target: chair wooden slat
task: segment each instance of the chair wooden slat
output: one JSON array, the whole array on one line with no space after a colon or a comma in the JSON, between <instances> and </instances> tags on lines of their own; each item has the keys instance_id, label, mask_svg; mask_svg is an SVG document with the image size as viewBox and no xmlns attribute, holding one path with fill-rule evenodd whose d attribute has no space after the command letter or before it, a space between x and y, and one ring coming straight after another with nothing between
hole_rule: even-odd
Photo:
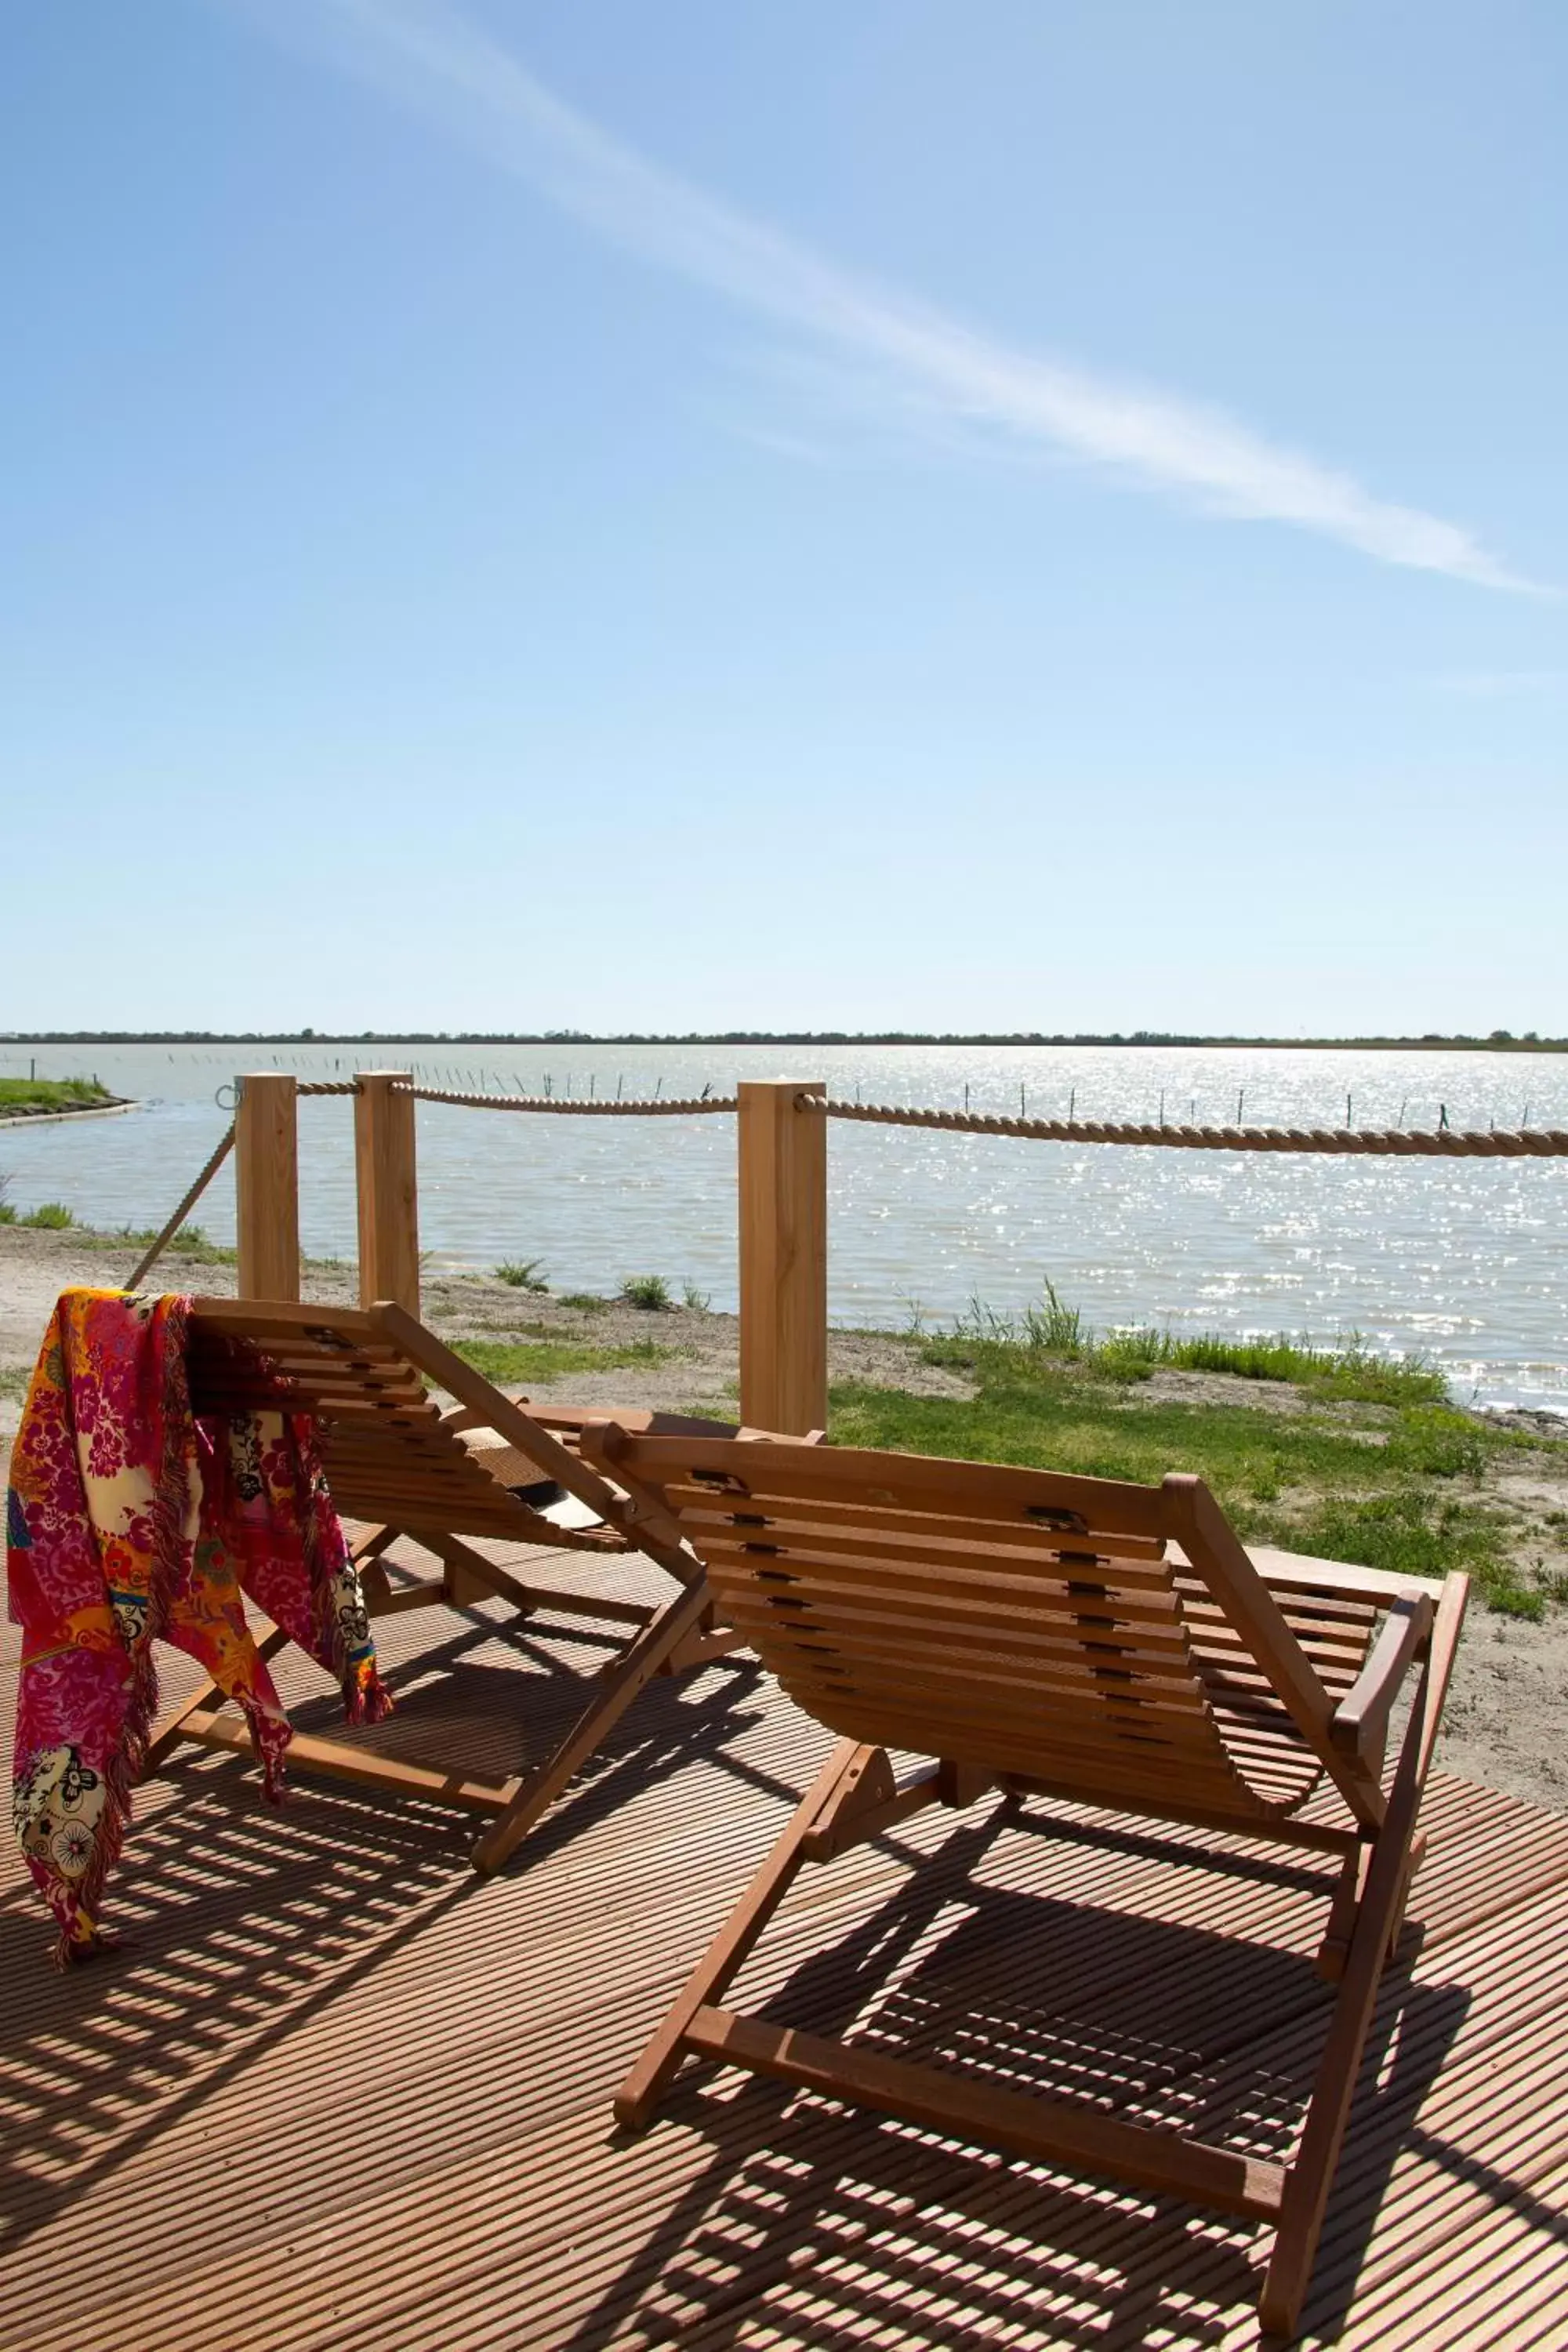
<instances>
[{"instance_id":1,"label":"chair wooden slat","mask_svg":"<svg viewBox=\"0 0 1568 2352\"><path fill-rule=\"evenodd\" d=\"M486 1598L616 1626L626 1646L608 1670L584 1680L585 1703L574 1727L532 1771L503 1785L455 1774L450 1767L408 1763L319 1738L293 1743L297 1762L413 1795L452 1794L493 1816L472 1849L477 1868L495 1869L550 1805L652 1675L722 1654L742 1637L714 1622L713 1601L697 1563L663 1517L631 1512L621 1490L580 1456L582 1429L602 1416L559 1409L533 1419L395 1307L353 1309L267 1302L199 1299L192 1307L188 1360L192 1402L198 1416L218 1422L247 1414L282 1413L311 1421L329 1486L339 1509L380 1529L370 1557L403 1533L437 1554L443 1573L413 1599L464 1606ZM643 1552L674 1580L674 1597L657 1610L615 1597L530 1585L473 1548L472 1538L605 1558ZM154 1730L148 1754L154 1767L186 1736L217 1746L245 1746L247 1737L208 1685ZM556 1524L528 1500L529 1492L553 1482L598 1514L589 1526ZM409 1606L410 1592L392 1588L378 1559L365 1588L371 1614ZM727 1424L668 1415L632 1414L645 1428L723 1437ZM459 1398L459 1411L446 1412L429 1393L431 1379ZM490 1431L494 1444L472 1442Z\"/></svg>"},{"instance_id":2,"label":"chair wooden slat","mask_svg":"<svg viewBox=\"0 0 1568 2352\"><path fill-rule=\"evenodd\" d=\"M1260 1573L1199 1481L1173 1475L1159 1487L853 1451L805 1453L778 1442L737 1455L710 1444L610 1431L584 1432L584 1452L679 1525L728 1612L793 1697L842 1741L621 2089L616 2114L625 2125L646 2124L686 2053L729 2062L1023 2153L1165 2190L1279 2222L1261 2305L1268 2326L1289 2333L1300 2305L1382 1962L1394 1942L1415 1860L1413 1823L1465 1601L1462 1576L1444 1586L1390 1799L1371 1728L1386 1723L1394 1681L1420 1652L1432 1605L1371 1574L1271 1554ZM1237 2152L1161 2132L1155 2170L1148 2136L1096 2127L1076 2137L1079 2107L974 2090L948 2068L868 2060L863 2049L738 2017L716 2005L800 1868L890 1828L925 1802L965 1803L993 1786L1339 1855L1342 1869L1319 1965L1343 1985L1300 2156L1237 2192ZM1343 1822L1297 1816L1326 1774L1343 1803ZM934 1758L934 1768L900 1787L889 1750ZM1381 1607L1398 1602L1405 1627L1370 1654Z\"/></svg>"}]
</instances>

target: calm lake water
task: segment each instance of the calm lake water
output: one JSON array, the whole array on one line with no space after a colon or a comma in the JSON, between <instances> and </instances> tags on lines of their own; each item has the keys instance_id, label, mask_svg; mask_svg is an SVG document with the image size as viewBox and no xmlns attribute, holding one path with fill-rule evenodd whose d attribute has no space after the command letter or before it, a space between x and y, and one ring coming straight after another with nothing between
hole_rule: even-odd
<instances>
[{"instance_id":1,"label":"calm lake water","mask_svg":"<svg viewBox=\"0 0 1568 2352\"><path fill-rule=\"evenodd\" d=\"M1361 1334L1386 1351L1421 1349L1441 1362L1463 1398L1568 1405L1568 1161L1400 1161L1067 1146L836 1124L830 1128L830 1309L835 1321L899 1326L918 1310L932 1327L963 1313L973 1298L1014 1312L1038 1297L1046 1276L1100 1328L1139 1321L1230 1333ZM43 1049L39 1075L93 1075L142 1107L121 1118L0 1131L0 1170L22 1211L54 1198L96 1226L160 1224L227 1123L214 1091L238 1068L294 1068L301 1077L346 1076L357 1066L413 1067L423 1081L465 1088L584 1095L731 1093L738 1076L824 1077L837 1097L916 1105L1015 1112L1047 1117L1185 1120L1248 1123L1341 1126L1396 1124L1436 1127L1442 1103L1455 1127L1568 1126L1568 1056L1184 1049L862 1047L390 1047ZM731 1308L735 1298L734 1123L727 1118L604 1121L534 1118L419 1106L421 1237L438 1265L487 1268L504 1258L538 1257L554 1288L607 1290L630 1273L658 1272ZM351 1105L332 1098L300 1105L302 1243L310 1255L352 1256L355 1248ZM213 1239L233 1241L233 1184L224 1171L196 1213ZM0 1075L26 1074L30 1052L0 1045Z\"/></svg>"}]
</instances>

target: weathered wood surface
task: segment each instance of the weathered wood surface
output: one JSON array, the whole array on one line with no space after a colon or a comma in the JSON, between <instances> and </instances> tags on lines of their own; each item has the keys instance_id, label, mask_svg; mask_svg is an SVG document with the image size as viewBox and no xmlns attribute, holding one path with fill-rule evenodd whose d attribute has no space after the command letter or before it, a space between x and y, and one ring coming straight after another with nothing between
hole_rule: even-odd
<instances>
[{"instance_id":1,"label":"weathered wood surface","mask_svg":"<svg viewBox=\"0 0 1568 2352\"><path fill-rule=\"evenodd\" d=\"M646 2137L616 2135L609 2099L830 1745L742 1658L651 1686L507 1874L476 1879L456 1811L301 1777L287 1811L268 1811L237 1759L192 1751L144 1793L112 1905L130 1942L116 1958L58 1979L47 1967L47 1929L0 1827L0 2343L36 2352L178 2352L242 2340L249 2352L756 2347L1145 2347L1230 2352L1259 2343L1255 2301L1269 2230L1142 2199L710 2068L678 2084ZM870 2054L942 2056L1005 2089L1102 2089L1130 2118L1226 2127L1268 2164L1307 2094L1332 1996L1311 1969L1337 1864L1306 1853L1240 1876L1224 1842L1195 1830L1085 1843L1072 1808L1040 1805L1027 1826L992 1811L922 1814L798 1885L736 1982L742 2005L809 2033L851 2031ZM1436 1779L1424 1817L1432 1842L1411 1908L1425 1938L1386 1979L1304 2320L1303 2344L1362 2352L1503 2352L1563 2344L1568 2260L1568 1822L1492 1791ZM472 1769L505 1778L560 1732L582 1672L616 1637L490 1606L390 1617L379 1630L406 1694L396 1718L359 1738L385 1752L426 1752L448 1734ZM335 1728L313 1668L279 1661L300 1728ZM0 1747L7 1770L16 1635L0 1628ZM662 1599L666 1580L633 1560L614 1570L624 1599ZM603 1584L605 1571L563 1555L551 1581ZM916 1881L900 1857L934 1857Z\"/></svg>"},{"instance_id":2,"label":"weathered wood surface","mask_svg":"<svg viewBox=\"0 0 1568 2352\"><path fill-rule=\"evenodd\" d=\"M237 1293L241 1298L298 1301L300 1288L297 1122L297 1081L293 1074L247 1073L237 1080L235 1160L237 1195Z\"/></svg>"},{"instance_id":3,"label":"weathered wood surface","mask_svg":"<svg viewBox=\"0 0 1568 2352\"><path fill-rule=\"evenodd\" d=\"M354 1120L360 1297L366 1307L380 1300L393 1300L415 1317L419 1313L419 1252L415 1099L409 1091L412 1075L405 1070L358 1073Z\"/></svg>"},{"instance_id":4,"label":"weathered wood surface","mask_svg":"<svg viewBox=\"0 0 1568 2352\"><path fill-rule=\"evenodd\" d=\"M822 1082L752 1081L739 1085L737 1123L741 1418L748 1426L802 1436L826 1424L827 1197L826 1119L797 1108L800 1097L826 1094Z\"/></svg>"}]
</instances>

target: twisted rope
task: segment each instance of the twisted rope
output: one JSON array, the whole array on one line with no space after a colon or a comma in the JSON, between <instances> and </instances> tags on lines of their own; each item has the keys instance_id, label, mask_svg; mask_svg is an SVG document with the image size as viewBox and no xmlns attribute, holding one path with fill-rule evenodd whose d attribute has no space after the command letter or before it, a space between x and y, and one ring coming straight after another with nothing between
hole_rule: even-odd
<instances>
[{"instance_id":1,"label":"twisted rope","mask_svg":"<svg viewBox=\"0 0 1568 2352\"><path fill-rule=\"evenodd\" d=\"M689 1116L711 1113L733 1113L737 1107L737 1097L706 1096L696 1098L647 1098L626 1100L512 1097L440 1090L416 1086L394 1086L392 1092L410 1094L418 1100L457 1107L545 1114L606 1117Z\"/></svg>"},{"instance_id":2,"label":"twisted rope","mask_svg":"<svg viewBox=\"0 0 1568 2352\"><path fill-rule=\"evenodd\" d=\"M133 1291L137 1289L183 1224L235 1145L237 1126L233 1120L197 1176L129 1277L124 1287ZM297 1095L347 1096L359 1092L357 1081L299 1083L296 1089Z\"/></svg>"},{"instance_id":3,"label":"twisted rope","mask_svg":"<svg viewBox=\"0 0 1568 2352\"><path fill-rule=\"evenodd\" d=\"M797 1108L832 1118L866 1123L1036 1140L1210 1150L1405 1157L1484 1158L1568 1158L1568 1130L1502 1130L1305 1129L1046 1120L966 1112L847 1103L802 1091L795 1098ZM487 1095L399 1084L391 1090L423 1101L462 1108L576 1117L681 1117L735 1112L735 1097L616 1101ZM129 1279L127 1288L137 1288L184 1221L235 1144L233 1123ZM298 1095L348 1097L361 1092L358 1081L300 1083Z\"/></svg>"},{"instance_id":4,"label":"twisted rope","mask_svg":"<svg viewBox=\"0 0 1568 2352\"><path fill-rule=\"evenodd\" d=\"M1195 1150L1409 1156L1543 1158L1568 1156L1568 1130L1424 1131L1398 1129L1341 1130L1159 1125L1028 1119L975 1113L851 1104L804 1093L796 1097L797 1108L831 1118L913 1128L1064 1142L1087 1142Z\"/></svg>"},{"instance_id":5,"label":"twisted rope","mask_svg":"<svg viewBox=\"0 0 1568 2352\"><path fill-rule=\"evenodd\" d=\"M181 1226L233 1147L236 1134L235 1125L232 1121L226 1131L190 1188L136 1266L124 1286L131 1291L138 1289L146 1275Z\"/></svg>"},{"instance_id":6,"label":"twisted rope","mask_svg":"<svg viewBox=\"0 0 1568 2352\"><path fill-rule=\"evenodd\" d=\"M868 1123L1058 1142L1098 1143L1195 1150L1418 1157L1547 1158L1568 1156L1568 1130L1509 1130L1302 1129L1049 1120L935 1109L852 1104L803 1092L796 1097L797 1108L832 1118ZM679 1117L735 1111L735 1097L613 1101L464 1093L414 1086L394 1087L424 1101L464 1108L567 1116L608 1117Z\"/></svg>"}]
</instances>

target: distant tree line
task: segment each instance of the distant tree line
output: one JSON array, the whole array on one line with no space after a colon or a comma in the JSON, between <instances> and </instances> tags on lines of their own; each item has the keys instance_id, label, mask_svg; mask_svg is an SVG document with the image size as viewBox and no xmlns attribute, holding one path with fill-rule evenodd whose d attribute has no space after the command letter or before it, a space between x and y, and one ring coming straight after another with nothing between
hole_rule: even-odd
<instances>
[{"instance_id":1,"label":"distant tree line","mask_svg":"<svg viewBox=\"0 0 1568 2352\"><path fill-rule=\"evenodd\" d=\"M1483 1035L1462 1033L1424 1033L1418 1036L1280 1037L1136 1030L1131 1033L927 1033L899 1031L857 1032L591 1033L570 1028L536 1032L321 1032L309 1026L296 1031L225 1033L195 1030L150 1032L66 1031L0 1033L0 1042L25 1045L470 1045L512 1046L563 1045L639 1046L748 1045L846 1045L1230 1047L1340 1050L1415 1050L1568 1051L1568 1039L1496 1029Z\"/></svg>"}]
</instances>

